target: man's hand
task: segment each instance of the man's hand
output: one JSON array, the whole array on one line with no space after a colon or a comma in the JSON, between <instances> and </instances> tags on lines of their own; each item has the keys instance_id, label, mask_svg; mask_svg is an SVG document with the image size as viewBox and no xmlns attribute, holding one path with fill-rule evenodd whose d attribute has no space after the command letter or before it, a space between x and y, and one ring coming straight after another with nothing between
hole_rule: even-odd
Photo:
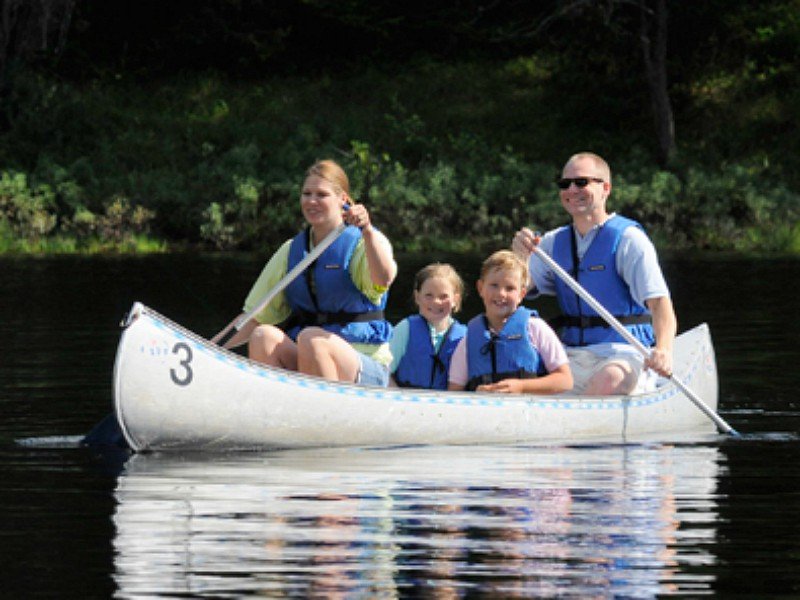
<instances>
[{"instance_id":1,"label":"man's hand","mask_svg":"<svg viewBox=\"0 0 800 600\"><path fill-rule=\"evenodd\" d=\"M515 254L527 263L536 246L540 243L541 237L537 232L535 233L525 226L515 234L512 243L512 249Z\"/></svg>"}]
</instances>

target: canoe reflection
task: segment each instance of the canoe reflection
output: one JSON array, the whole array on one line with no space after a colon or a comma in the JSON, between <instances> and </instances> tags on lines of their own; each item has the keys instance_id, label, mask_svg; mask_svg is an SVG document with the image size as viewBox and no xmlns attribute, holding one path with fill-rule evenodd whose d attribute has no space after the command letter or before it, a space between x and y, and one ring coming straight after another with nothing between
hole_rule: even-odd
<instances>
[{"instance_id":1,"label":"canoe reflection","mask_svg":"<svg viewBox=\"0 0 800 600\"><path fill-rule=\"evenodd\" d=\"M716 485L721 457L714 447L656 445L542 448L497 447L316 450L222 457L137 455L130 460L117 485L115 579L120 597L183 595L198 597L281 596L458 597L477 592L515 598L535 595L608 596L651 596L670 592L704 593L714 585L702 569L716 560L708 551L716 535Z\"/></svg>"}]
</instances>

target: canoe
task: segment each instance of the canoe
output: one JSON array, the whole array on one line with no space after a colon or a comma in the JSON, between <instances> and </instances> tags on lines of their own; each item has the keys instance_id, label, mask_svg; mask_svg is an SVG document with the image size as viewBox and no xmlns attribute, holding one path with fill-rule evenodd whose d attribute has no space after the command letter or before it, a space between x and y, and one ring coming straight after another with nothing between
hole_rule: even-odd
<instances>
[{"instance_id":1,"label":"canoe","mask_svg":"<svg viewBox=\"0 0 800 600\"><path fill-rule=\"evenodd\" d=\"M667 378L653 392L622 396L594 397L564 394L550 396L490 394L363 386L325 380L259 364L223 349L137 302L125 318L115 361L113 389L115 413L125 439L134 451L200 450L207 451L348 446L441 445L542 443L575 443L583 441L627 441L639 439L675 440L687 432L714 432L714 424ZM717 404L717 369L709 328L704 323L676 337L673 373L714 411Z\"/></svg>"}]
</instances>

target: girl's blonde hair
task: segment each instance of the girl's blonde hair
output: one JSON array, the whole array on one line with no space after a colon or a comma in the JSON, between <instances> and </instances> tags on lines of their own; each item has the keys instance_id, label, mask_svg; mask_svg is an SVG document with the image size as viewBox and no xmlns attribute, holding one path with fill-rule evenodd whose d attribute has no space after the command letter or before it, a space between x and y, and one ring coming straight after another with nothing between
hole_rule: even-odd
<instances>
[{"instance_id":1,"label":"girl's blonde hair","mask_svg":"<svg viewBox=\"0 0 800 600\"><path fill-rule=\"evenodd\" d=\"M522 286L526 290L529 284L529 271L526 263L510 250L501 250L495 252L491 255L483 262L480 273L480 279L484 279L492 270L507 270L519 272Z\"/></svg>"},{"instance_id":2,"label":"girl's blonde hair","mask_svg":"<svg viewBox=\"0 0 800 600\"><path fill-rule=\"evenodd\" d=\"M429 279L436 277L446 280L451 286L457 299L453 312L458 312L461 308L461 303L463 299L465 291L465 286L461 277L451 265L446 263L432 263L419 270L415 276L414 283L414 291L419 292L423 284Z\"/></svg>"},{"instance_id":3,"label":"girl's blonde hair","mask_svg":"<svg viewBox=\"0 0 800 600\"><path fill-rule=\"evenodd\" d=\"M312 176L316 176L321 178L333 185L338 193L344 192L350 195L349 179L342 167L335 161L328 159L317 161L306 170L306 178Z\"/></svg>"}]
</instances>

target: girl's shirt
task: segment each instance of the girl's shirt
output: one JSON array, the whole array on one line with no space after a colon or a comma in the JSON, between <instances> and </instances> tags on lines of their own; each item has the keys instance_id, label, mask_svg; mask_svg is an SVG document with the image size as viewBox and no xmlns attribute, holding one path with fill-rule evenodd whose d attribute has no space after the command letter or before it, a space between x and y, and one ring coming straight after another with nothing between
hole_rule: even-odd
<instances>
[{"instance_id":1,"label":"girl's shirt","mask_svg":"<svg viewBox=\"0 0 800 600\"><path fill-rule=\"evenodd\" d=\"M556 333L543 319L534 317L529 320L527 328L529 339L533 345L537 349L548 372L552 371L569 362L566 352ZM452 357L448 378L449 382L465 387L469 379L467 357L467 340L466 336L460 340Z\"/></svg>"},{"instance_id":2,"label":"girl's shirt","mask_svg":"<svg viewBox=\"0 0 800 600\"><path fill-rule=\"evenodd\" d=\"M389 367L390 373L395 373L407 349L409 337L409 324L407 318L399 322L394 328L390 342L390 348L392 355L392 360ZM435 352L439 350L447 332L447 326L442 332L437 332L433 326L427 321L431 337L431 341ZM452 322L452 318L448 318L448 327Z\"/></svg>"},{"instance_id":3,"label":"girl's shirt","mask_svg":"<svg viewBox=\"0 0 800 600\"><path fill-rule=\"evenodd\" d=\"M289 239L275 252L263 269L244 302L243 312L247 313L255 307L288 272L288 257L292 239ZM363 237L357 244L350 261L349 270L353 282L364 295L376 304L380 301L382 295L386 293L387 288L375 285L372 281L367 260ZM283 290L260 312L254 317L257 322L263 324L279 324L290 316L291 310ZM378 345L352 343L352 348L387 366L391 360L391 356L388 343ZM389 252L393 252L387 238L379 232L375 231L379 236L380 243L385 245Z\"/></svg>"}]
</instances>

